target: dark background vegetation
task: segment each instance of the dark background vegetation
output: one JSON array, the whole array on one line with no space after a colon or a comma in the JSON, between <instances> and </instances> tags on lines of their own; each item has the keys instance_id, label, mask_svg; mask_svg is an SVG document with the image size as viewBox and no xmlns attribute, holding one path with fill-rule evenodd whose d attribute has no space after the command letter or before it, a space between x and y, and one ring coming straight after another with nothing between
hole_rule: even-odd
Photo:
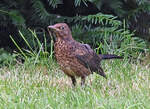
<instances>
[{"instance_id":1,"label":"dark background vegetation","mask_svg":"<svg viewBox=\"0 0 150 109\"><path fill-rule=\"evenodd\" d=\"M73 32L73 36L74 36L76 40L89 44L93 47L97 47L99 45L96 43L104 42L104 37L105 35L109 38L108 43L112 37L112 36L117 37L119 36L124 37L121 33L123 31L117 32L121 29L129 30L129 33L134 33L131 37L139 37L149 42L150 42L150 4L149 0L1 0L0 3L0 47L10 51L14 50L16 47L9 37L11 34L20 47L25 47L25 44L23 40L19 35L19 29L29 41L32 46L30 34L28 28L35 30L41 42L43 41L43 36L42 38L43 33L46 34L47 42L50 43L50 38L47 32L47 26L53 24L60 22L65 22L69 25ZM122 40L121 39L115 43L119 45L117 47L118 49ZM109 34L104 34L107 32Z\"/></svg>"}]
</instances>

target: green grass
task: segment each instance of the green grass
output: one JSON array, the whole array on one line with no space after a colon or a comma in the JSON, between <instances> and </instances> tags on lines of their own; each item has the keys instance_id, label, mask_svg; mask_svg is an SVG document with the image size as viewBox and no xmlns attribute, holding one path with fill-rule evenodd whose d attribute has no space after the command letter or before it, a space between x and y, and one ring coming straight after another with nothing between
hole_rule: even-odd
<instances>
[{"instance_id":1,"label":"green grass","mask_svg":"<svg viewBox=\"0 0 150 109\"><path fill-rule=\"evenodd\" d=\"M86 83L85 87L80 87L80 79L77 79L79 84L75 87L72 87L71 80L65 75L63 73L55 62L51 61L48 66L43 64L35 65L29 62L22 64L18 64L14 66L4 67L0 68L0 109L8 108L13 109L15 108L20 109L24 108L27 109L150 109L150 69L148 66L137 63L136 64L130 63L126 60L123 61L119 60L115 60L113 61L103 61L103 67L108 77L107 80L100 76L96 74L91 75L86 79Z\"/></svg>"}]
</instances>

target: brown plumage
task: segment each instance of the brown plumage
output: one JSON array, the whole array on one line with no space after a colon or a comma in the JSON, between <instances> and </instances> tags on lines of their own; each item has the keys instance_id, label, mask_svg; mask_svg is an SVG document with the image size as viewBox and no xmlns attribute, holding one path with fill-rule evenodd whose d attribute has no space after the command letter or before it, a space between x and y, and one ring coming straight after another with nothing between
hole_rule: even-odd
<instances>
[{"instance_id":1,"label":"brown plumage","mask_svg":"<svg viewBox=\"0 0 150 109\"><path fill-rule=\"evenodd\" d=\"M92 50L88 44L83 44L76 41L72 38L72 35L70 30L67 24L63 23L59 23L51 26L48 26L48 31L54 34L55 36L54 50L55 56L57 61L64 73L71 77L73 85L77 84L76 83L76 79L75 78L76 76L81 77L81 85L85 83L85 77L94 72L106 78L106 76L103 70L100 65L101 60L104 59L122 58L122 57L114 55L97 55L94 50Z\"/></svg>"}]
</instances>

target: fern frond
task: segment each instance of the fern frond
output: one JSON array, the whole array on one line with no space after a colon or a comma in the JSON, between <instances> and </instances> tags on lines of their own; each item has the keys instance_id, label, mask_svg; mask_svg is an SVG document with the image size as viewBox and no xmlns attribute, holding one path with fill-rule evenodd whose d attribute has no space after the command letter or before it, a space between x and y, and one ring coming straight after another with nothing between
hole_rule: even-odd
<instances>
[{"instance_id":1,"label":"fern frond","mask_svg":"<svg viewBox=\"0 0 150 109\"><path fill-rule=\"evenodd\" d=\"M44 7L44 6L40 0L33 0L34 15L33 15L32 19L38 20L36 21L39 22L39 21L44 24L48 24L46 23L50 24L53 24L55 22L63 22L64 20L64 19L56 15L48 13ZM39 19L37 17L38 15Z\"/></svg>"},{"instance_id":2,"label":"fern frond","mask_svg":"<svg viewBox=\"0 0 150 109\"><path fill-rule=\"evenodd\" d=\"M75 0L74 3L77 8L78 5L79 7L82 1L87 7L87 3L86 2L90 0Z\"/></svg>"},{"instance_id":3,"label":"fern frond","mask_svg":"<svg viewBox=\"0 0 150 109\"><path fill-rule=\"evenodd\" d=\"M49 4L50 5L54 8L58 8L57 7L58 4L62 4L62 1L60 0L47 0Z\"/></svg>"},{"instance_id":4,"label":"fern frond","mask_svg":"<svg viewBox=\"0 0 150 109\"><path fill-rule=\"evenodd\" d=\"M117 26L117 27L121 25L121 22L118 20L115 19L118 18L111 15L108 15L100 13L99 13L95 15L89 15L82 18L82 20L85 20L89 22L89 23L96 24L101 24L106 25Z\"/></svg>"}]
</instances>

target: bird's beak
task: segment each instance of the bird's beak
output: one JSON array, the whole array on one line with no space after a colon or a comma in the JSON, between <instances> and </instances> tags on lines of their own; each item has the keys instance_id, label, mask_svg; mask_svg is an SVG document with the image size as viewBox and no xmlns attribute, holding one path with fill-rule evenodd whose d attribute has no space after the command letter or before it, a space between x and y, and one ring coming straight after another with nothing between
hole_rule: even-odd
<instances>
[{"instance_id":1,"label":"bird's beak","mask_svg":"<svg viewBox=\"0 0 150 109\"><path fill-rule=\"evenodd\" d=\"M47 27L48 31L53 31L53 32L57 30L55 27L56 26L49 26Z\"/></svg>"},{"instance_id":2,"label":"bird's beak","mask_svg":"<svg viewBox=\"0 0 150 109\"><path fill-rule=\"evenodd\" d=\"M58 31L56 27L52 25L53 26L48 26L47 29L49 33L49 34L52 38L54 41L54 43L57 39L56 38L56 34L54 34Z\"/></svg>"}]
</instances>

